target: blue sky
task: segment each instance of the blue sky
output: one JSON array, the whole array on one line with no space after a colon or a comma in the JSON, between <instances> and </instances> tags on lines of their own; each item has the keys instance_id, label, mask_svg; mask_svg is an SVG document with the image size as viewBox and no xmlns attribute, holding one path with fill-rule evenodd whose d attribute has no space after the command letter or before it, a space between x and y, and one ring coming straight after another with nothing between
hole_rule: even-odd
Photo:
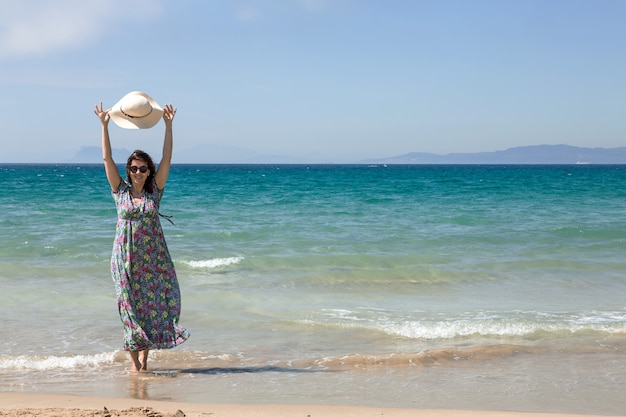
<instances>
[{"instance_id":1,"label":"blue sky","mask_svg":"<svg viewBox=\"0 0 626 417\"><path fill-rule=\"evenodd\" d=\"M199 155L211 163L210 146L231 147L262 155L280 156L295 162L352 162L367 158L390 157L410 152L452 153L490 151L525 145L552 144L610 148L626 144L626 0L106 0L23 0L3 5L0 14L0 162L41 162L70 160L82 146L100 146L100 126L92 108L101 100L109 107L130 90L143 90L163 105L171 102L179 109L174 123L175 151L174 162L184 162L188 155ZM111 123L110 128L113 148L144 149L160 156L163 123L143 131L124 130Z\"/></svg>"}]
</instances>

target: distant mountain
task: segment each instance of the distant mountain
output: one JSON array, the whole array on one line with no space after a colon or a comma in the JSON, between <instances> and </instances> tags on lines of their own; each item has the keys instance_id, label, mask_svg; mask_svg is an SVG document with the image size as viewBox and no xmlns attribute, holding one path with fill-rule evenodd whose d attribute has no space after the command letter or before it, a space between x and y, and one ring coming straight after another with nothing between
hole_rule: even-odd
<instances>
[{"instance_id":1,"label":"distant mountain","mask_svg":"<svg viewBox=\"0 0 626 417\"><path fill-rule=\"evenodd\" d=\"M370 159L360 162L365 163L390 164L626 164L626 147L612 148L585 148L566 145L536 145L511 148L500 151L472 153L452 153L443 155L428 153L415 152L389 158L377 159Z\"/></svg>"},{"instance_id":2,"label":"distant mountain","mask_svg":"<svg viewBox=\"0 0 626 417\"><path fill-rule=\"evenodd\" d=\"M472 153L452 153L443 155L439 154L415 152L393 157L362 160L353 163L380 164L626 164L626 147L612 148L587 148L564 145L537 145L531 146L515 147L500 151ZM183 149L177 149L174 156L173 163L194 163L227 164L247 163L286 164L312 163L300 159L286 156L266 155L247 149L227 145L207 144L191 148ZM76 153L71 161L75 163L101 163L102 159L101 148L97 146L84 146ZM113 149L114 160L124 164L131 151L124 149ZM160 158L160 154L152 157Z\"/></svg>"}]
</instances>

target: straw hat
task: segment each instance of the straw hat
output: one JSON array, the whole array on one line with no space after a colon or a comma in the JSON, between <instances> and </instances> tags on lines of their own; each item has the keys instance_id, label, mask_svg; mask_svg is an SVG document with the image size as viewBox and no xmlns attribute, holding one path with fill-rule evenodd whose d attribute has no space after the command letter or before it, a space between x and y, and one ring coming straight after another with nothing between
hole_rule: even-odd
<instances>
[{"instance_id":1,"label":"straw hat","mask_svg":"<svg viewBox=\"0 0 626 417\"><path fill-rule=\"evenodd\" d=\"M154 99L144 92L138 91L134 91L127 94L112 107L109 111L110 118L120 127L130 129L145 129L150 128L157 124L163 115L163 110Z\"/></svg>"}]
</instances>

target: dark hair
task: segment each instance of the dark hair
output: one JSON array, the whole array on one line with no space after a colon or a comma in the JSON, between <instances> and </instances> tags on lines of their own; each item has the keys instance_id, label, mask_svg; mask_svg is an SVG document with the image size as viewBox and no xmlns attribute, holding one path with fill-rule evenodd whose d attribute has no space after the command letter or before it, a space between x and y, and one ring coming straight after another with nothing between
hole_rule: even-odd
<instances>
[{"instance_id":1,"label":"dark hair","mask_svg":"<svg viewBox=\"0 0 626 417\"><path fill-rule=\"evenodd\" d=\"M126 173L128 182L132 183L130 175L130 168L132 161L137 160L141 160L147 163L148 168L150 172L149 176L146 180L144 187L148 193L154 193L153 184L154 186L155 165L151 157L145 152L141 150L135 150L129 157L127 161L126 168Z\"/></svg>"}]
</instances>

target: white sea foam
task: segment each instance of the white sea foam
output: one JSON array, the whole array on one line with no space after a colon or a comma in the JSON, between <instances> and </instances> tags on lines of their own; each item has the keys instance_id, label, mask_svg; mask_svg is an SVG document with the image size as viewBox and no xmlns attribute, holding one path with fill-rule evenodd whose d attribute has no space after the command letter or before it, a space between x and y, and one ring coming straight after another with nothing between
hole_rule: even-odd
<instances>
[{"instance_id":1,"label":"white sea foam","mask_svg":"<svg viewBox=\"0 0 626 417\"><path fill-rule=\"evenodd\" d=\"M612 334L626 332L626 327L623 323L610 325L606 324L590 324L544 323L505 322L491 321L478 322L468 321L457 321L455 322L442 322L428 323L414 322L386 325L380 325L379 329L387 333L409 338L430 340L439 339L449 339L460 337L480 335L481 336L524 336L531 335L537 332L558 333L563 332L598 331Z\"/></svg>"},{"instance_id":2,"label":"white sea foam","mask_svg":"<svg viewBox=\"0 0 626 417\"><path fill-rule=\"evenodd\" d=\"M310 319L301 321L304 325L318 324L351 328L357 328L377 330L391 335L424 340L451 339L472 336L502 336L523 337L540 332L553 333L591 331L597 331L612 334L626 332L626 313L619 311L602 312L598 311L579 312L575 314L567 313L525 312L521 311L504 313L490 312L480 312L455 315L442 314L439 320L428 317L403 317L394 316L393 312L381 310L364 310L354 311L334 309L324 309L320 320Z\"/></svg>"},{"instance_id":3,"label":"white sea foam","mask_svg":"<svg viewBox=\"0 0 626 417\"><path fill-rule=\"evenodd\" d=\"M556 326L552 326L515 322L482 321L478 322L465 320L449 321L425 323L421 322L409 322L394 324L386 324L378 325L379 329L387 333L414 339L425 339L429 340L438 339L452 339L458 337L477 335L488 336L488 335L507 336L521 336L533 333L538 330L555 331L561 330Z\"/></svg>"},{"instance_id":4,"label":"white sea foam","mask_svg":"<svg viewBox=\"0 0 626 417\"><path fill-rule=\"evenodd\" d=\"M20 369L44 371L57 369L93 368L97 368L102 365L111 364L117 361L120 354L117 350L113 352L105 352L91 355L51 356L29 356L27 355L13 356L0 355L0 370L15 370Z\"/></svg>"},{"instance_id":5,"label":"white sea foam","mask_svg":"<svg viewBox=\"0 0 626 417\"><path fill-rule=\"evenodd\" d=\"M227 258L218 258L205 260L195 261L181 261L185 264L192 268L199 268L208 269L221 267L239 263L245 258L241 257L229 257Z\"/></svg>"}]
</instances>

